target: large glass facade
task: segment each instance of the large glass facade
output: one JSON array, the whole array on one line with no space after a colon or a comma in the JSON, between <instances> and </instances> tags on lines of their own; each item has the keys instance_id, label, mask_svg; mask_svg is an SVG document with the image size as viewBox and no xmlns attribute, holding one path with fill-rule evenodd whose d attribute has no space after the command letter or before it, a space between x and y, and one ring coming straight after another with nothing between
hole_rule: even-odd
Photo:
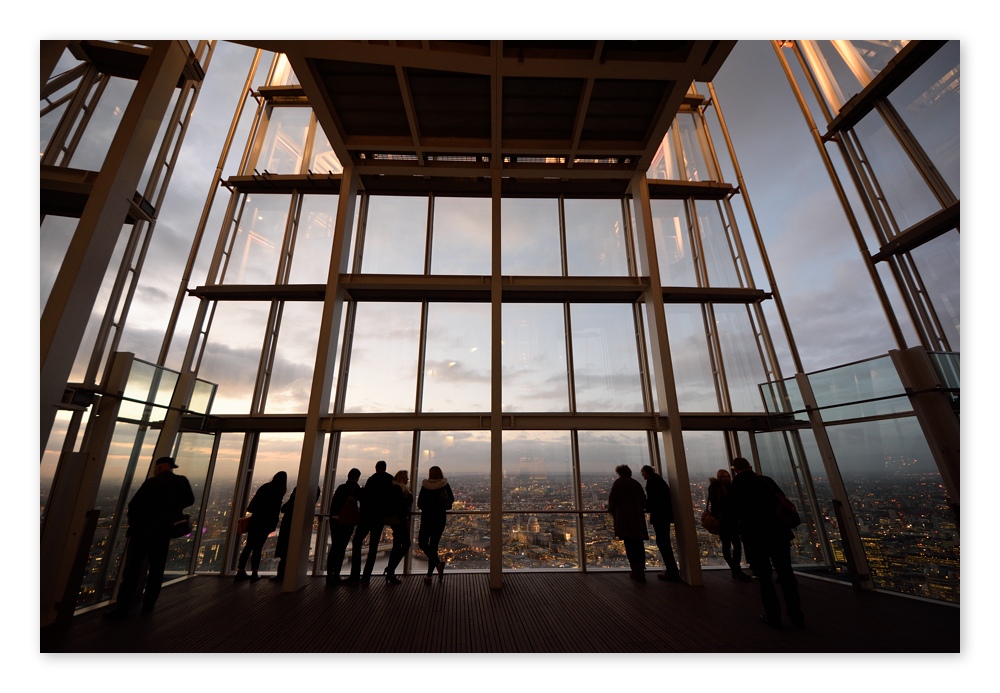
<instances>
[{"instance_id":1,"label":"large glass facade","mask_svg":"<svg viewBox=\"0 0 1000 693\"><path fill-rule=\"evenodd\" d=\"M430 465L441 466L456 498L441 545L450 567L465 571L624 570L629 566L606 509L615 465L651 466L689 486L674 489L676 531L697 540L679 560L697 580L697 567L723 567L721 546L698 525L710 478L741 454L781 485L803 515L792 547L796 568L845 576L851 536L860 540L878 588L958 602L958 534L947 483L893 362L889 357L807 375L810 394L780 372L775 346L762 309L778 292L750 270L769 265L766 251L741 224L753 215L733 212L743 192L721 178L720 152L708 133L716 104L693 84L642 180L625 185L614 161L604 182L592 167L572 185L548 175L521 191L515 164L545 167L566 157L514 160L492 189L467 171L459 184L434 169L447 159L424 159L427 176L393 174L412 160L378 145L341 167L336 153L345 143L325 136L311 107L281 101L295 91L295 75L282 57L275 58L271 90L243 97L254 124L246 130L246 160L227 159L228 206L216 204L218 238L203 243L188 296L183 290L169 330L189 340L185 361L198 379L218 386L194 411L213 414L193 424L178 410L173 448L196 492L197 533L171 545L170 574L232 573L242 544L234 526L255 491L279 470L289 474L286 496L297 485L305 451L317 446L319 495L312 524L309 574L325 572L327 503L352 467L366 480L378 459L409 474L415 496ZM101 483L97 527L81 593L83 606L111 598L123 545L123 507L143 478L156 441L138 396L115 427ZM872 111L852 129L899 233L950 206L934 178L913 163L880 112ZM958 227L909 249L905 269L915 272L947 340L958 344ZM942 135L936 121L957 118L957 85L934 107L912 81L893 96L957 196L957 133ZM823 72L824 94L844 105L887 61L844 42L802 42L816 60L839 60ZM55 219L42 225L43 305L74 229ZM958 78L951 44L910 79ZM417 546L418 512L408 527L414 539L403 569L422 574L427 560ZM304 436L320 388L326 408L309 430L319 430L318 443ZM268 538L261 572L274 573L276 532ZM844 487L856 522L847 528L837 513ZM95 336L82 347L80 361L111 345ZM363 166L381 166L364 187L349 184ZM387 560L391 533L377 539L378 571ZM663 566L652 536L646 544L648 567ZM108 281L128 255L121 240ZM43 475L54 476L56 453L43 458ZM821 418L806 417L808 398L816 399ZM658 286L650 286L650 256L658 267ZM158 395L149 401L162 410L171 403Z\"/></svg>"}]
</instances>

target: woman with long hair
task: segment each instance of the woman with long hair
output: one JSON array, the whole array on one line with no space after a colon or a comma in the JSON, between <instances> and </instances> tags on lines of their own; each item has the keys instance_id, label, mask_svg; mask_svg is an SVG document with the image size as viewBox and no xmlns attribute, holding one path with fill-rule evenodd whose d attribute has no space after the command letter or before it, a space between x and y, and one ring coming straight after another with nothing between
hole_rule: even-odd
<instances>
[{"instance_id":1,"label":"woman with long hair","mask_svg":"<svg viewBox=\"0 0 1000 693\"><path fill-rule=\"evenodd\" d=\"M709 479L709 485L707 497L707 508L709 512L719 523L719 538L722 545L723 556L730 569L733 578L742 581L751 581L751 577L742 571L741 565L742 544L737 520L734 509L729 501L729 495L732 485L732 477L727 469L719 469L715 477Z\"/></svg>"},{"instance_id":2,"label":"woman with long hair","mask_svg":"<svg viewBox=\"0 0 1000 693\"><path fill-rule=\"evenodd\" d=\"M435 569L438 573L438 580L442 582L445 562L439 555L438 549L440 540L445 528L447 511L453 506L454 494L440 467L433 466L428 469L428 478L422 482L417 502L418 507L421 511L421 519L418 537L418 545L428 559L428 569L423 581L430 585Z\"/></svg>"},{"instance_id":3,"label":"woman with long hair","mask_svg":"<svg viewBox=\"0 0 1000 693\"><path fill-rule=\"evenodd\" d=\"M385 574L388 583L393 585L400 584L400 580L395 576L395 571L411 545L409 534L409 518L413 501L413 497L408 487L408 472L403 469L394 474L390 505L391 513L387 521L392 531L393 541Z\"/></svg>"}]
</instances>

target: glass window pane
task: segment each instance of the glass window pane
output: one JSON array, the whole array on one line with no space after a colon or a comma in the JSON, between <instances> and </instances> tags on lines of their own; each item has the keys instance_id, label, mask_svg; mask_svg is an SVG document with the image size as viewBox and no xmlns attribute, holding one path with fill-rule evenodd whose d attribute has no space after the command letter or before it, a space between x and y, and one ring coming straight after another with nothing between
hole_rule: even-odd
<instances>
[{"instance_id":1,"label":"glass window pane","mask_svg":"<svg viewBox=\"0 0 1000 693\"><path fill-rule=\"evenodd\" d=\"M505 304L502 309L503 334L502 339L502 365L503 411L564 412L569 411L567 366L566 361L565 324L562 304Z\"/></svg>"},{"instance_id":2,"label":"glass window pane","mask_svg":"<svg viewBox=\"0 0 1000 693\"><path fill-rule=\"evenodd\" d=\"M288 281L289 284L304 283L327 283L330 269L330 259L339 199L338 195L306 195L303 199L298 231L297 231Z\"/></svg>"},{"instance_id":3,"label":"glass window pane","mask_svg":"<svg viewBox=\"0 0 1000 693\"><path fill-rule=\"evenodd\" d=\"M137 82L131 79L111 77L83 133L69 165L73 168L94 171L100 170L124 114L128 106Z\"/></svg>"},{"instance_id":4,"label":"glass window pane","mask_svg":"<svg viewBox=\"0 0 1000 693\"><path fill-rule=\"evenodd\" d=\"M581 505L584 510L606 510L608 496L611 486L617 477L614 468L620 464L627 464L633 472L635 478L640 479L639 471L643 465L651 464L647 433L643 431L579 431L578 437L581 495Z\"/></svg>"},{"instance_id":5,"label":"glass window pane","mask_svg":"<svg viewBox=\"0 0 1000 693\"><path fill-rule=\"evenodd\" d=\"M449 481L455 496L453 512L466 511L488 511L490 507L491 444L489 431L423 431L420 435L420 451L416 476L418 485L426 477L429 466L438 466Z\"/></svg>"},{"instance_id":6,"label":"glass window pane","mask_svg":"<svg viewBox=\"0 0 1000 693\"><path fill-rule=\"evenodd\" d=\"M961 261L960 238L958 230L952 230L912 250L910 254L918 268L928 296L934 307L952 351L960 351L961 323L961 284L960 265Z\"/></svg>"},{"instance_id":7,"label":"glass window pane","mask_svg":"<svg viewBox=\"0 0 1000 693\"><path fill-rule=\"evenodd\" d=\"M584 513L582 519L584 535L585 557L588 570L620 570L629 568L629 563L625 554L623 542L615 537L613 529L613 518L607 511L599 513ZM648 556L649 542L646 542Z\"/></svg>"},{"instance_id":8,"label":"glass window pane","mask_svg":"<svg viewBox=\"0 0 1000 693\"><path fill-rule=\"evenodd\" d=\"M491 200L487 198L469 198L435 197L431 265L431 274L460 275L491 275L491 257L492 227Z\"/></svg>"},{"instance_id":9,"label":"glass window pane","mask_svg":"<svg viewBox=\"0 0 1000 693\"><path fill-rule=\"evenodd\" d=\"M571 441L568 431L503 431L503 488L504 510L519 511L544 510L576 510L576 504L573 486Z\"/></svg>"},{"instance_id":10,"label":"glass window pane","mask_svg":"<svg viewBox=\"0 0 1000 693\"><path fill-rule=\"evenodd\" d=\"M196 572L218 573L222 571L230 519L234 511L233 503L244 435L243 433L221 433L203 525L201 529L201 541L195 567ZM239 538L234 536L233 541L239 542Z\"/></svg>"},{"instance_id":11,"label":"glass window pane","mask_svg":"<svg viewBox=\"0 0 1000 693\"><path fill-rule=\"evenodd\" d=\"M214 414L250 414L252 397L260 360L260 355L269 307L265 302L217 302L215 311L198 374L200 378L219 385L212 409Z\"/></svg>"},{"instance_id":12,"label":"glass window pane","mask_svg":"<svg viewBox=\"0 0 1000 693\"><path fill-rule=\"evenodd\" d=\"M696 201L695 204L705 261L708 271L709 285L715 287L739 287L743 286L739 279L735 264L736 251L730 245L719 203L713 202Z\"/></svg>"},{"instance_id":13,"label":"glass window pane","mask_svg":"<svg viewBox=\"0 0 1000 693\"><path fill-rule=\"evenodd\" d=\"M572 336L576 405L577 411L622 411L635 412L644 410L633 308L630 304L574 304L571 309Z\"/></svg>"},{"instance_id":14,"label":"glass window pane","mask_svg":"<svg viewBox=\"0 0 1000 693\"><path fill-rule=\"evenodd\" d=\"M661 284L665 286L682 286L693 287L698 285L694 264L694 254L691 243L685 202L681 200L650 200Z\"/></svg>"},{"instance_id":15,"label":"glass window pane","mask_svg":"<svg viewBox=\"0 0 1000 693\"><path fill-rule=\"evenodd\" d=\"M879 113L875 111L863 118L854 129L864 150L864 155L872 167L900 230L905 230L932 214L939 211L941 207L901 146Z\"/></svg>"},{"instance_id":16,"label":"glass window pane","mask_svg":"<svg viewBox=\"0 0 1000 693\"><path fill-rule=\"evenodd\" d=\"M674 124L678 127L682 145L682 154L684 163L686 180L691 181L706 181L719 180L719 175L711 161L705 157L707 142L703 142L703 124L699 116L693 113L678 113Z\"/></svg>"},{"instance_id":17,"label":"glass window pane","mask_svg":"<svg viewBox=\"0 0 1000 693\"><path fill-rule=\"evenodd\" d=\"M628 276L628 254L622 215L621 201L617 199L569 199L564 202L568 275L577 276Z\"/></svg>"},{"instance_id":18,"label":"glass window pane","mask_svg":"<svg viewBox=\"0 0 1000 693\"><path fill-rule=\"evenodd\" d=\"M301 172L303 154L312 114L311 109L303 107L272 107L266 125L267 129L255 167L258 171L279 174L297 174Z\"/></svg>"},{"instance_id":19,"label":"glass window pane","mask_svg":"<svg viewBox=\"0 0 1000 693\"><path fill-rule=\"evenodd\" d=\"M225 284L272 284L276 283L278 263L282 248L290 202L290 195L255 194L247 197L223 279Z\"/></svg>"},{"instance_id":20,"label":"glass window pane","mask_svg":"<svg viewBox=\"0 0 1000 693\"><path fill-rule=\"evenodd\" d=\"M501 201L501 271L503 275L557 276L562 275L559 227L558 199L537 199L505 198Z\"/></svg>"},{"instance_id":21,"label":"glass window pane","mask_svg":"<svg viewBox=\"0 0 1000 693\"><path fill-rule=\"evenodd\" d=\"M708 341L702 309L696 305L667 304L665 308L670 346L670 351L679 409L683 412L719 412L719 402L716 390L713 366L709 356Z\"/></svg>"},{"instance_id":22,"label":"glass window pane","mask_svg":"<svg viewBox=\"0 0 1000 693\"><path fill-rule=\"evenodd\" d=\"M79 220L74 218L56 216L48 214L40 224L39 255L40 281L40 306L43 310L74 234Z\"/></svg>"},{"instance_id":23,"label":"glass window pane","mask_svg":"<svg viewBox=\"0 0 1000 693\"><path fill-rule=\"evenodd\" d=\"M730 462L725 443L725 434L720 432L698 431L683 431L683 437L685 458L688 471L691 497L702 565L707 566L726 566L718 536L709 534L701 525L699 520L705 510L709 481L721 469L729 470Z\"/></svg>"},{"instance_id":24,"label":"glass window pane","mask_svg":"<svg viewBox=\"0 0 1000 693\"><path fill-rule=\"evenodd\" d=\"M345 412L413 412L415 408L418 343L420 331L420 303L369 303L358 303L345 402Z\"/></svg>"},{"instance_id":25,"label":"glass window pane","mask_svg":"<svg viewBox=\"0 0 1000 693\"><path fill-rule=\"evenodd\" d=\"M422 410L426 412L489 412L491 400L491 351L490 344L491 304L467 303L432 303L428 308Z\"/></svg>"},{"instance_id":26,"label":"glass window pane","mask_svg":"<svg viewBox=\"0 0 1000 693\"><path fill-rule=\"evenodd\" d=\"M308 410L318 339L318 329L321 322L323 305L317 302L286 302L283 307L281 322L264 409L265 413L304 413Z\"/></svg>"},{"instance_id":27,"label":"glass window pane","mask_svg":"<svg viewBox=\"0 0 1000 693\"><path fill-rule=\"evenodd\" d=\"M960 594L960 535L948 495L916 419L909 418L827 427L865 546L873 577L879 588L924 597L958 603ZM833 512L828 504L823 510Z\"/></svg>"},{"instance_id":28,"label":"glass window pane","mask_svg":"<svg viewBox=\"0 0 1000 693\"><path fill-rule=\"evenodd\" d=\"M505 513L503 517L504 535L503 570L546 569L577 569L579 565L578 533L575 514L559 514Z\"/></svg>"},{"instance_id":29,"label":"glass window pane","mask_svg":"<svg viewBox=\"0 0 1000 693\"><path fill-rule=\"evenodd\" d=\"M756 335L748 313L748 307L743 305L723 304L713 304L716 323L716 330L719 337L732 411L749 412L764 412L764 404L761 398L759 386L767 381Z\"/></svg>"},{"instance_id":30,"label":"glass window pane","mask_svg":"<svg viewBox=\"0 0 1000 693\"><path fill-rule=\"evenodd\" d=\"M189 514L194 531L191 535L171 540L166 571L167 578L188 574L191 568L192 558L198 536L204 533L204 528L197 525L205 495L208 470L211 459L214 435L194 432L186 432L179 435L175 457L178 468L176 473L187 478L191 487L195 500L194 504L185 508L184 512Z\"/></svg>"},{"instance_id":31,"label":"glass window pane","mask_svg":"<svg viewBox=\"0 0 1000 693\"><path fill-rule=\"evenodd\" d=\"M888 97L954 193L956 197L960 197L960 41L949 41Z\"/></svg>"},{"instance_id":32,"label":"glass window pane","mask_svg":"<svg viewBox=\"0 0 1000 693\"><path fill-rule=\"evenodd\" d=\"M339 174L343 172L343 168L341 163L333 150L325 133L322 128L317 126L314 137L313 153L308 169L314 173L321 174Z\"/></svg>"},{"instance_id":33,"label":"glass window pane","mask_svg":"<svg viewBox=\"0 0 1000 693\"><path fill-rule=\"evenodd\" d=\"M388 274L423 274L426 243L428 201L427 197L373 196L369 199L361 271L365 273Z\"/></svg>"}]
</instances>

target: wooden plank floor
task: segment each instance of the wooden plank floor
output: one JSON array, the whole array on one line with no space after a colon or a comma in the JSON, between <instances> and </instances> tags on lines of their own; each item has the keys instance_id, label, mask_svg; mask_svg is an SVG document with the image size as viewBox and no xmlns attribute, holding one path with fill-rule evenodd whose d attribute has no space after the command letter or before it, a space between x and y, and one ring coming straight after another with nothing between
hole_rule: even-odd
<instances>
[{"instance_id":1,"label":"wooden plank floor","mask_svg":"<svg viewBox=\"0 0 1000 693\"><path fill-rule=\"evenodd\" d=\"M629 581L627 573L505 573L503 590L489 590L487 574L447 574L443 582L425 585L420 576L402 576L402 584L394 587L375 577L370 585L326 587L324 578L310 578L302 590L285 594L274 581L234 583L230 578L198 576L165 586L153 614L134 613L126 621L105 621L102 609L77 615L67 627L40 633L40 653L131 653L154 652L207 653L424 653L671 653L675 652L778 653L959 653L960 649L960 608L886 593L856 592L849 585L803 576L798 579L807 622L805 630L773 630L758 622L760 607L758 584L733 581L727 571L706 571L703 587L657 581L651 572L646 584Z\"/></svg>"}]
</instances>

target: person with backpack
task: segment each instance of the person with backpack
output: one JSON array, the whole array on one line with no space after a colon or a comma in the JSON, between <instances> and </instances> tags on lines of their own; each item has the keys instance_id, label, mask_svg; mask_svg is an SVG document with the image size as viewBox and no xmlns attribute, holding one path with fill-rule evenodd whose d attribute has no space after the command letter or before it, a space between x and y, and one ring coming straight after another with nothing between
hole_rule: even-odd
<instances>
[{"instance_id":1,"label":"person with backpack","mask_svg":"<svg viewBox=\"0 0 1000 693\"><path fill-rule=\"evenodd\" d=\"M443 581L445 562L439 555L439 543L446 525L447 513L453 506L454 494L440 467L434 465L428 469L428 478L423 480L418 497L417 504L421 512L421 519L418 537L418 545L428 559L428 567L424 580L424 584L431 584L434 571L438 572L438 580Z\"/></svg>"},{"instance_id":2,"label":"person with backpack","mask_svg":"<svg viewBox=\"0 0 1000 693\"><path fill-rule=\"evenodd\" d=\"M791 528L798 523L798 516L786 521L782 510L790 504L779 486L769 477L755 474L746 458L738 457L732 461L732 469L735 475L729 495L738 521L739 531L747 550L752 572L758 579L764 612L760 618L764 624L777 629L782 628L781 608L772 578L772 567L782 588L786 614L796 628L803 628L805 621L795 576L791 566L790 542L794 536Z\"/></svg>"}]
</instances>

